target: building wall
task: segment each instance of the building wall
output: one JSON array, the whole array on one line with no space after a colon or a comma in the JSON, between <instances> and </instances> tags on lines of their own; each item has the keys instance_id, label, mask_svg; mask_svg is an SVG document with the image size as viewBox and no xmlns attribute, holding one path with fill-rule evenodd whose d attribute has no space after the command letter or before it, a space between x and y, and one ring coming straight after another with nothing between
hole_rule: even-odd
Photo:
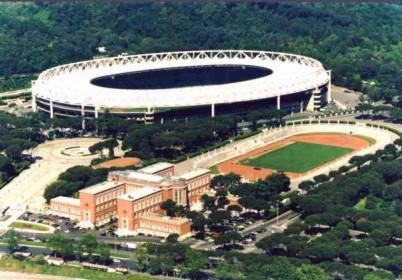
<instances>
[{"instance_id":1,"label":"building wall","mask_svg":"<svg viewBox=\"0 0 402 280\"><path fill-rule=\"evenodd\" d=\"M210 184L211 178L210 173L206 173L204 174L196 177L186 181L187 186L188 190L188 197L189 205L190 207L195 204L199 202L202 195L204 193L210 190Z\"/></svg>"},{"instance_id":2,"label":"building wall","mask_svg":"<svg viewBox=\"0 0 402 280\"><path fill-rule=\"evenodd\" d=\"M150 215L164 215L164 211L160 207L162 202L170 199L183 206L191 206L199 202L202 194L210 190L210 171L190 179L176 178L167 179L174 173L174 167L170 167L156 173L157 175L169 174L166 180L158 183L149 182L145 183L138 180L132 180L120 177L114 174L109 175L108 180L120 183L120 184L102 192L92 193L88 190L84 190L80 191L80 207L76 209L76 215L79 220L81 226L90 228L110 222L111 217L118 217L118 232L123 234L133 234L141 232L161 236L166 236L172 233L178 233L180 236L191 233L190 227L191 223L187 220L181 223L167 219L144 219ZM133 191L140 189L145 187L154 187L160 190L148 195L134 199L126 195Z\"/></svg>"},{"instance_id":3,"label":"building wall","mask_svg":"<svg viewBox=\"0 0 402 280\"><path fill-rule=\"evenodd\" d=\"M57 216L64 217L72 219L80 219L80 206L76 205L67 204L67 203L58 202L54 200L50 200L50 209L49 213Z\"/></svg>"},{"instance_id":4,"label":"building wall","mask_svg":"<svg viewBox=\"0 0 402 280\"><path fill-rule=\"evenodd\" d=\"M181 237L185 237L191 233L191 225L190 220L182 218L166 219L162 217L157 217L153 216L144 216L139 219L139 227L137 231L138 233L149 234L162 237L166 237L171 234L177 234Z\"/></svg>"},{"instance_id":5,"label":"building wall","mask_svg":"<svg viewBox=\"0 0 402 280\"><path fill-rule=\"evenodd\" d=\"M151 187L155 187L155 188L159 187L160 184L159 183L149 182L145 182L138 180L124 178L114 174L109 174L108 177L108 181L111 181L119 183L124 183L126 186L126 192L128 193L132 191L134 191L141 188L145 186Z\"/></svg>"},{"instance_id":6,"label":"building wall","mask_svg":"<svg viewBox=\"0 0 402 280\"><path fill-rule=\"evenodd\" d=\"M174 176L174 166L172 166L167 168L154 173L153 174L161 176L168 177Z\"/></svg>"},{"instance_id":7,"label":"building wall","mask_svg":"<svg viewBox=\"0 0 402 280\"><path fill-rule=\"evenodd\" d=\"M160 205L163 201L163 190L157 192L141 198L134 200L130 200L123 198L118 198L117 203L118 229L122 231L128 230L129 231L133 231L138 229L139 218L150 213L161 213Z\"/></svg>"},{"instance_id":8,"label":"building wall","mask_svg":"<svg viewBox=\"0 0 402 280\"><path fill-rule=\"evenodd\" d=\"M94 225L101 225L110 222L111 217L115 217L117 214L117 197L126 193L126 186L122 184L103 192L92 194L84 192L80 192L81 214L80 219L84 224L89 226Z\"/></svg>"}]
</instances>

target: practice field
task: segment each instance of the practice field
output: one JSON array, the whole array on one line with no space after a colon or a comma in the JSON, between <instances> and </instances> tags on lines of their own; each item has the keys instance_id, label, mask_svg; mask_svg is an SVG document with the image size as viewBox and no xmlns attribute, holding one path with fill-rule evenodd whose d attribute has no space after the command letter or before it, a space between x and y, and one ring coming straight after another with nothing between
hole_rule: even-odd
<instances>
[{"instance_id":1,"label":"practice field","mask_svg":"<svg viewBox=\"0 0 402 280\"><path fill-rule=\"evenodd\" d=\"M359 135L355 135L340 133L323 133L317 132L291 136L289 137L234 157L220 163L215 166L219 173L226 174L233 172L240 175L248 180L253 180L264 179L271 174L280 171L284 171L286 175L293 179L303 177L307 172L311 172L342 158L350 155L355 151L363 149L374 143L375 141Z\"/></svg>"},{"instance_id":2,"label":"practice field","mask_svg":"<svg viewBox=\"0 0 402 280\"><path fill-rule=\"evenodd\" d=\"M299 173L303 173L326 163L353 151L352 148L339 147L302 142L294 142L276 150L266 153L254 158L244 159L239 163L260 168L267 168L284 171Z\"/></svg>"}]
</instances>

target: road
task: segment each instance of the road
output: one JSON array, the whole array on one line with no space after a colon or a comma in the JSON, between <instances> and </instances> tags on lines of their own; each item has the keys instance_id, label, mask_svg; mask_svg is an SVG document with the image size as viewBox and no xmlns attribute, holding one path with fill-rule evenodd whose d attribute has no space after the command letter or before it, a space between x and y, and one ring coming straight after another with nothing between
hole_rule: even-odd
<instances>
[{"instance_id":1,"label":"road","mask_svg":"<svg viewBox=\"0 0 402 280\"><path fill-rule=\"evenodd\" d=\"M284 213L279 218L277 222L276 218L269 221L262 226L259 227L254 230L257 230L262 227L268 229L268 231L264 233L258 234L255 241L251 242L248 244L244 245L244 249L241 251L244 253L256 253L258 252L263 253L263 251L256 247L255 244L262 239L271 235L275 233L279 233L284 231L288 226L290 224L298 220L300 216L301 215L292 211L288 211Z\"/></svg>"},{"instance_id":2,"label":"road","mask_svg":"<svg viewBox=\"0 0 402 280\"><path fill-rule=\"evenodd\" d=\"M26 88L17 90L2 92L0 93L0 97L4 98L5 97L17 97L22 94L26 93L31 92L31 88Z\"/></svg>"},{"instance_id":3,"label":"road","mask_svg":"<svg viewBox=\"0 0 402 280\"><path fill-rule=\"evenodd\" d=\"M27 247L23 249L25 252L29 252L33 255L48 255L51 253L50 250L43 246L29 245L22 244L21 246ZM113 264L114 267L119 267L132 268L134 267L136 262L135 262L133 258L125 258L113 256L113 250L111 250L111 259L117 259L120 261ZM3 254L8 254L8 251L5 244L0 244L0 255ZM123 252L118 250L117 252L119 253ZM0 279L4 279L2 278L0 277Z\"/></svg>"},{"instance_id":4,"label":"road","mask_svg":"<svg viewBox=\"0 0 402 280\"><path fill-rule=\"evenodd\" d=\"M268 236L276 232L281 232L286 229L287 225L296 220L299 216L301 215L290 210L289 210L274 218L267 221L258 221L246 227L244 230L240 232L242 236L244 236L254 231L264 228L268 230L268 231L264 233L258 234L256 240L244 246L242 252L246 253L255 252L259 249L255 247L255 243L263 238ZM215 245L213 240L209 241L205 240L196 240L192 239L185 242L185 243L194 249L207 250L212 250Z\"/></svg>"}]
</instances>

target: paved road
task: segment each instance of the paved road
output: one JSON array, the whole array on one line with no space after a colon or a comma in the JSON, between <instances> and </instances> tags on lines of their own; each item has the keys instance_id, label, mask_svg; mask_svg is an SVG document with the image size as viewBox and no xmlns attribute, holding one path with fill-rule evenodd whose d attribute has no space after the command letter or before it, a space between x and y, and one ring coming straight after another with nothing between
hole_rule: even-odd
<instances>
[{"instance_id":1,"label":"paved road","mask_svg":"<svg viewBox=\"0 0 402 280\"><path fill-rule=\"evenodd\" d=\"M136 263L134 259L130 258L131 259L125 258L117 257L113 255L114 251L115 250L111 250L111 259L119 259L118 263L113 262L115 263L111 264L115 267L117 267L134 268ZM51 254L50 250L45 247L41 246L29 245L20 245L26 247L24 250L26 252L30 252L33 256L38 255L43 255L43 256ZM0 244L0 257L1 255L2 254L8 254L8 251L5 244ZM117 250L118 253L121 253L122 251ZM1 280L3 280L4 279L0 277Z\"/></svg>"},{"instance_id":2,"label":"paved road","mask_svg":"<svg viewBox=\"0 0 402 280\"><path fill-rule=\"evenodd\" d=\"M258 221L252 225L248 226L242 231L240 233L244 236L252 232L264 228L269 230L264 233L258 234L256 241L250 243L245 246L243 251L245 253L258 251L259 250L255 247L255 243L265 237L275 232L282 232L286 227L290 223L294 221L301 215L290 210L283 213L276 218L276 217L267 221ZM186 242L190 246L195 249L206 250L212 250L215 245L213 240L209 241L203 240L195 240L191 239Z\"/></svg>"},{"instance_id":3,"label":"paved road","mask_svg":"<svg viewBox=\"0 0 402 280\"><path fill-rule=\"evenodd\" d=\"M1 92L0 95L2 97L10 97L17 96L24 93L31 92L31 88L25 88L23 89L15 90L11 91Z\"/></svg>"}]
</instances>

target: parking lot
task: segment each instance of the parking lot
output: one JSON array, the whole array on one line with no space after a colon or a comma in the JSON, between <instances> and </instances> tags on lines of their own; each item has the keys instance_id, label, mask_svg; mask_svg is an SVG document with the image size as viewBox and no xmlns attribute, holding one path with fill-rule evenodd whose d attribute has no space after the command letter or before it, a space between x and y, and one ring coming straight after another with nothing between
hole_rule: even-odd
<instances>
[{"instance_id":1,"label":"parking lot","mask_svg":"<svg viewBox=\"0 0 402 280\"><path fill-rule=\"evenodd\" d=\"M115 248L124 250L128 247L123 245L131 242L136 243L147 242L160 243L162 239L155 237L142 235L125 237L119 237L112 231L116 228L111 225L106 225L93 230L87 229L79 228L78 221L71 221L70 219L51 215L38 214L38 213L25 212L18 218L21 220L49 225L55 228L56 232L60 232L68 235L69 238L79 239L86 234L91 234L96 236L98 240L102 241L111 245ZM45 242L47 238L48 234L40 233L27 232L22 234L26 240L33 241L37 238L37 242Z\"/></svg>"}]
</instances>

